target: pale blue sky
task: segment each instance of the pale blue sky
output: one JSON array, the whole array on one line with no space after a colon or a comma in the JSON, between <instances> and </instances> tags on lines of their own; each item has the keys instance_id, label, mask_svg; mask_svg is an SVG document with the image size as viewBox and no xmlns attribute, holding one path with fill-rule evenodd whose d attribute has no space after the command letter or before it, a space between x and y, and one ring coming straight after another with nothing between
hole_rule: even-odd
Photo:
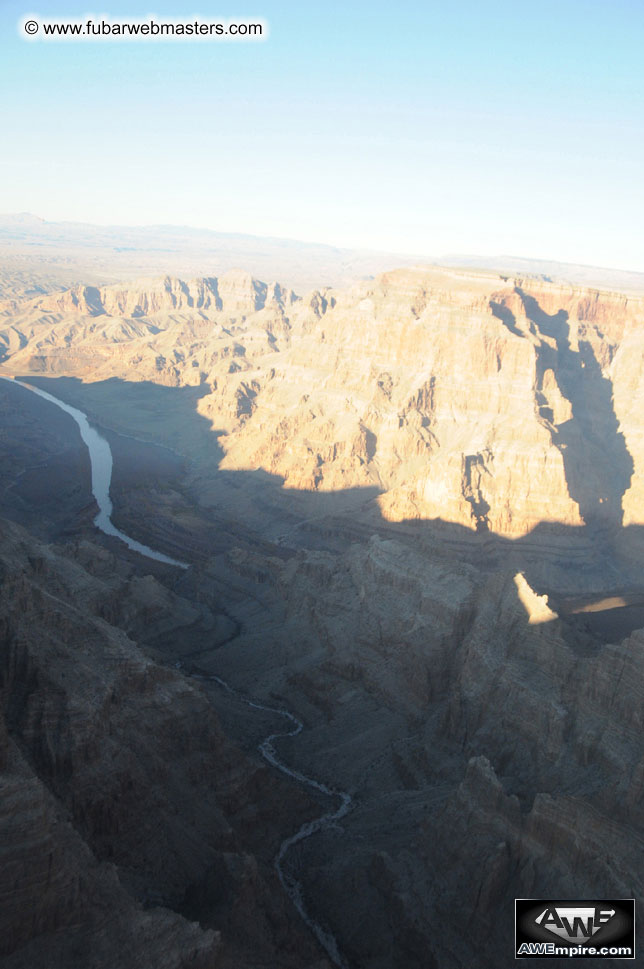
<instances>
[{"instance_id":1,"label":"pale blue sky","mask_svg":"<svg viewBox=\"0 0 644 969\"><path fill-rule=\"evenodd\" d=\"M30 211L48 219L127 224L172 223L435 256L451 252L503 253L644 270L642 163L644 148L644 0L517 0L400 2L248 0L140 3L0 0L2 118L0 212ZM90 10L116 20L155 14L158 18L265 19L271 35L264 43L30 43L20 38L16 24L26 14L65 18L85 15Z\"/></svg>"}]
</instances>

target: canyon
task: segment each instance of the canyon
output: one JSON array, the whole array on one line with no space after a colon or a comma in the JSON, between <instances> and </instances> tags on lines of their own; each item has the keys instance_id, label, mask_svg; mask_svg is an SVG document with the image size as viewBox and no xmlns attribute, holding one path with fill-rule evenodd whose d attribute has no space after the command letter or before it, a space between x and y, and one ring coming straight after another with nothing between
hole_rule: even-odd
<instances>
[{"instance_id":1,"label":"canyon","mask_svg":"<svg viewBox=\"0 0 644 969\"><path fill-rule=\"evenodd\" d=\"M328 969L334 962L355 969L490 969L511 964L514 897L639 898L642 891L644 559L644 297L468 268L411 267L300 295L281 282L262 282L246 272L82 284L35 294L15 277L0 307L0 375L20 378L84 413L109 443L114 459L111 494L115 527L188 569L148 558L97 530L88 456L71 416L7 380L0 381L0 573L0 725L2 965L59 968L135 966ZM284 725L266 708L291 710L304 728L273 741L281 763L351 798L351 810L293 847L283 858L285 874L300 883L307 911L338 941L337 960L310 931L281 885L274 861L285 839L338 807L338 801L271 768L257 748Z\"/></svg>"}]
</instances>

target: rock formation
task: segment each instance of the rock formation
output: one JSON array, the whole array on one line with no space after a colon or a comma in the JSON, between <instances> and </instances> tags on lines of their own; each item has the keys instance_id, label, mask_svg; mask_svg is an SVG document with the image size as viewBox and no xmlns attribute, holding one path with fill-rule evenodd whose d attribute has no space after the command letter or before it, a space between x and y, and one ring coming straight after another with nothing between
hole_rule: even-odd
<instances>
[{"instance_id":1,"label":"rock formation","mask_svg":"<svg viewBox=\"0 0 644 969\"><path fill-rule=\"evenodd\" d=\"M513 897L639 897L644 886L640 842L644 765L640 751L644 486L642 298L479 272L416 268L302 296L239 272L189 281L176 278L72 289L13 302L0 323L1 373L25 376L87 413L112 442L114 522L136 538L192 565L186 575L142 561L95 532L87 463L71 421L1 381L3 464L0 468L1 512L9 519L1 540L2 756L8 808L2 822L13 865L5 879L7 966L27 965L72 969L95 938L95 967L135 965L141 957L158 966L323 966L326 958L282 892L271 864L278 844L323 808L258 762L255 746L274 727L230 696L185 674L212 670L247 696L289 705L306 725L301 734L278 741L280 755L300 771L351 794L355 808L338 824L301 842L285 859L320 924L333 931L349 968L494 969L511 961ZM618 608L587 612L606 600Z\"/></svg>"},{"instance_id":2,"label":"rock formation","mask_svg":"<svg viewBox=\"0 0 644 969\"><path fill-rule=\"evenodd\" d=\"M528 535L539 523L592 524L606 531L641 522L642 436L638 421L643 349L638 327L644 308L644 299L501 279L491 274L418 270L396 271L343 292L315 292L301 299L277 284L267 286L242 273L187 282L171 278L130 286L83 287L25 302L0 331L0 343L6 347L6 371L74 376L95 381L113 377L203 388L198 410L224 436L222 469L261 468L282 478L289 488L321 491L376 486L382 515L392 521L435 518L513 538Z\"/></svg>"},{"instance_id":3,"label":"rock formation","mask_svg":"<svg viewBox=\"0 0 644 969\"><path fill-rule=\"evenodd\" d=\"M134 638L153 640L201 622L202 634L218 640L211 616L170 591L150 575L141 577L112 555L87 543L66 552L38 543L20 529L3 520L0 553L1 802L0 831L3 859L0 887L3 967L85 966L225 967L252 965L256 950L290 965L322 965L316 949L282 899L270 859L278 844L271 803L284 797L279 780L233 747L223 734L211 702L195 682L145 656ZM191 895L208 880L245 899L242 912L218 903L218 929L205 927L214 917L192 902ZM297 792L289 792L292 818L317 810ZM194 911L203 926L181 914ZM90 562L93 575L81 565Z\"/></svg>"}]
</instances>

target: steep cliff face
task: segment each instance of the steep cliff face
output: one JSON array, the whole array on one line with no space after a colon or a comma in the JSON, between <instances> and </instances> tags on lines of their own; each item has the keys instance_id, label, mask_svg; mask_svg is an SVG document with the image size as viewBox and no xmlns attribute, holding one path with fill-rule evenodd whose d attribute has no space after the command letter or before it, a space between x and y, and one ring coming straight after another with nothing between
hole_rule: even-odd
<instances>
[{"instance_id":1,"label":"steep cliff face","mask_svg":"<svg viewBox=\"0 0 644 969\"><path fill-rule=\"evenodd\" d=\"M0 875L3 965L8 967L129 966L154 965L169 969L250 965L257 951L272 952L291 936L281 958L295 967L321 958L282 899L270 861L279 841L273 799L282 797L279 780L248 759L225 738L209 697L186 677L149 659L122 627L147 635L174 629L196 622L199 611L152 579L131 575L115 560L105 579L99 579L101 549L94 551L92 576L77 561L92 554L89 547L74 558L36 542L25 532L3 520L0 544L0 785L3 792L0 831L4 861ZM192 891L208 879L218 885L219 903L198 911L203 927L180 916ZM298 811L316 810L296 794L291 806L294 827ZM153 619L144 612L154 602Z\"/></svg>"},{"instance_id":2,"label":"steep cliff face","mask_svg":"<svg viewBox=\"0 0 644 969\"><path fill-rule=\"evenodd\" d=\"M376 484L383 492L379 507L389 520L437 518L507 535L523 535L544 519L579 524L579 513L566 488L563 463L546 429L535 419L535 357L533 345L509 332L489 311L485 282L467 281L441 292L432 278L421 272L384 278L377 287L367 285L337 301L311 333L292 338L286 366L263 387L256 403L256 416L225 441L225 467L242 467L245 459L284 476L289 486L334 490ZM282 407L283 389L294 367L307 391ZM517 438L517 422L523 429Z\"/></svg>"},{"instance_id":3,"label":"steep cliff face","mask_svg":"<svg viewBox=\"0 0 644 969\"><path fill-rule=\"evenodd\" d=\"M5 735L0 785L2 793L0 819L3 862L0 883L2 941L0 951L3 965L11 969L80 965L97 967L112 966L135 967L151 963L164 969L192 966L208 969L220 964L220 938L214 931L205 931L166 909L145 910L124 888L112 863L99 861L69 820L69 815L54 798L15 743Z\"/></svg>"},{"instance_id":4,"label":"steep cliff face","mask_svg":"<svg viewBox=\"0 0 644 969\"><path fill-rule=\"evenodd\" d=\"M292 292L277 285L270 286L254 279L246 272L228 272L219 279L211 277L186 281L168 276L160 280L133 282L123 286L114 285L98 287L78 286L59 294L34 298L26 308L28 312L73 314L81 316L135 317L146 317L186 310L224 312L231 317L248 315L272 305L281 306L288 305L296 299Z\"/></svg>"},{"instance_id":5,"label":"steep cliff face","mask_svg":"<svg viewBox=\"0 0 644 969\"><path fill-rule=\"evenodd\" d=\"M22 302L1 331L5 372L68 376L49 387L114 433L116 519L126 531L191 563L190 576L171 590L166 575L147 576L106 542L98 549L85 495L65 491L60 507L41 488L43 535L67 538L65 550L44 547L10 528L0 550L6 574L0 597L4 657L4 760L25 830L14 863L38 843L17 897L44 899L35 930L13 909L15 960L71 914L69 934L99 932L93 914L108 907L126 940L161 920L165 967L203 958L221 967L250 965L313 966L320 953L297 930L269 865L275 845L312 807L304 794L282 787L232 745L229 734L252 752L263 735L231 696L218 721L203 690L157 660L194 662L269 703L285 697L307 727L278 745L292 766L352 795L354 808L341 822L300 843L284 862L324 926L331 926L351 967L496 968L509 943L514 896L625 897L641 894L642 758L639 743L644 642L631 615L628 637L599 633L583 615L568 615L567 596L641 594L644 441L641 425L644 302L640 299L487 274L419 269L389 273L342 291L316 291L302 298L244 275L97 289ZM2 502L34 528L17 481L30 483L39 447L34 422L6 393L4 441L13 458L0 469ZM176 450L169 469L145 448L151 440ZM94 885L80 908L77 871ZM47 878L71 901L61 914Z\"/></svg>"},{"instance_id":6,"label":"steep cliff face","mask_svg":"<svg viewBox=\"0 0 644 969\"><path fill-rule=\"evenodd\" d=\"M641 630L620 643L606 644L560 618L521 576L502 571L485 575L430 544L374 538L366 545L354 541L343 554L307 551L280 567L275 560L264 562L265 582L272 583L286 609L278 626L248 633L223 663L233 677L243 657L244 677L290 692L313 727L298 750L306 766L331 772L354 794L355 807L342 829L307 843L300 863L308 873L307 885L317 909L336 930L351 965L384 968L401 961L410 966L458 969L470 965L493 967L510 946L514 897L539 897L639 897L642 891L641 792L644 764L639 737L644 654Z\"/></svg>"},{"instance_id":7,"label":"steep cliff face","mask_svg":"<svg viewBox=\"0 0 644 969\"><path fill-rule=\"evenodd\" d=\"M465 271L398 270L343 291L314 292L302 299L277 284L267 286L242 273L185 282L171 277L126 287L83 288L24 302L0 333L6 351L5 371L77 375L90 382L112 377L202 388L197 410L224 436L222 468L230 470L262 469L282 478L288 488L323 491L362 487L378 488L381 514L390 521L435 518L512 538L528 535L541 522L577 527L586 523L606 533L640 521L643 444L638 413L642 387L642 299Z\"/></svg>"}]
</instances>

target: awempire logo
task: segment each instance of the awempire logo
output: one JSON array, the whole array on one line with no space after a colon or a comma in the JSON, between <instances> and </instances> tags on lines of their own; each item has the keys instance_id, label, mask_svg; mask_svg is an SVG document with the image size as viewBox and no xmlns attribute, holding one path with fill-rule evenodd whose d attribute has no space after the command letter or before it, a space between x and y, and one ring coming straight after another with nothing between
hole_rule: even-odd
<instances>
[{"instance_id":1,"label":"awempire logo","mask_svg":"<svg viewBox=\"0 0 644 969\"><path fill-rule=\"evenodd\" d=\"M515 904L515 957L563 957L612 958L635 959L635 903L633 899L604 900L576 900L516 899Z\"/></svg>"}]
</instances>

